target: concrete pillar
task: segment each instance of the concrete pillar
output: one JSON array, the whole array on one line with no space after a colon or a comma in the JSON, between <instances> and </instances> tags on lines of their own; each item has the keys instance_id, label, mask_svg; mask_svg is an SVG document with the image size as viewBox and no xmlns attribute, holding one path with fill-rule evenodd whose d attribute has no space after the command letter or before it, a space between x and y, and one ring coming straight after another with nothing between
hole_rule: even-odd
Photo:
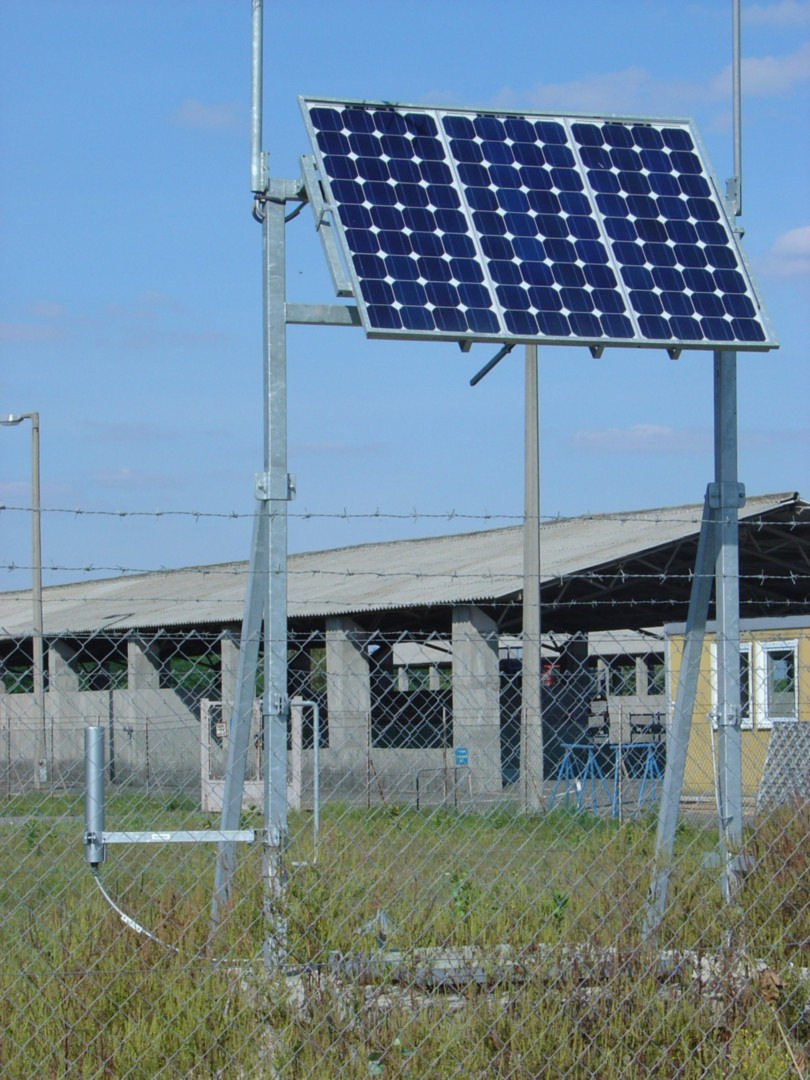
<instances>
[{"instance_id":1,"label":"concrete pillar","mask_svg":"<svg viewBox=\"0 0 810 1080\"><path fill-rule=\"evenodd\" d=\"M127 643L127 686L129 691L142 690L160 690L160 658L155 641L137 638L130 638Z\"/></svg>"},{"instance_id":2,"label":"concrete pillar","mask_svg":"<svg viewBox=\"0 0 810 1080\"><path fill-rule=\"evenodd\" d=\"M61 691L70 692L79 691L79 675L72 665L77 653L76 648L70 643L58 640L49 641L47 652L48 672L48 687L50 692L56 692Z\"/></svg>"},{"instance_id":3,"label":"concrete pillar","mask_svg":"<svg viewBox=\"0 0 810 1080\"><path fill-rule=\"evenodd\" d=\"M227 633L220 640L220 690L221 700L227 713L235 700L239 653L239 643L238 636Z\"/></svg>"},{"instance_id":4,"label":"concrete pillar","mask_svg":"<svg viewBox=\"0 0 810 1080\"><path fill-rule=\"evenodd\" d=\"M329 738L329 774L326 778L329 785L349 795L366 789L371 696L369 663L364 647L369 635L349 618L335 617L326 619L326 668Z\"/></svg>"},{"instance_id":5,"label":"concrete pillar","mask_svg":"<svg viewBox=\"0 0 810 1080\"><path fill-rule=\"evenodd\" d=\"M498 794L502 791L500 734L500 687L498 633L495 622L474 605L454 606L452 627L454 748L466 748L468 761L474 780L474 790L481 794Z\"/></svg>"}]
</instances>

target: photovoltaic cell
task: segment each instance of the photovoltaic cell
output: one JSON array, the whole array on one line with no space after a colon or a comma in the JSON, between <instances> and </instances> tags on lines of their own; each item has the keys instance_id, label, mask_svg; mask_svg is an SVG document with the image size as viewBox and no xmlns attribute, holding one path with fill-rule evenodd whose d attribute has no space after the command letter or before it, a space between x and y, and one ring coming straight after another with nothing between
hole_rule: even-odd
<instances>
[{"instance_id":1,"label":"photovoltaic cell","mask_svg":"<svg viewBox=\"0 0 810 1080\"><path fill-rule=\"evenodd\" d=\"M303 114L354 284L360 314L368 335L562 343L710 348L767 349L776 345L696 135L687 121L553 117L302 99Z\"/></svg>"}]
</instances>

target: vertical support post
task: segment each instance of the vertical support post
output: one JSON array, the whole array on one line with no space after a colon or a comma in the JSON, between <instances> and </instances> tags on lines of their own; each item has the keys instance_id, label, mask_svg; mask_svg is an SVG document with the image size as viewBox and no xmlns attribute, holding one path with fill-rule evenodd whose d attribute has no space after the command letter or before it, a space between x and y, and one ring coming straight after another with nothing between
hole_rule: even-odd
<instances>
[{"instance_id":1,"label":"vertical support post","mask_svg":"<svg viewBox=\"0 0 810 1080\"><path fill-rule=\"evenodd\" d=\"M302 806L303 782L303 705L301 699L293 697L290 701L290 750L288 796L288 808L294 810L300 810Z\"/></svg>"},{"instance_id":2,"label":"vertical support post","mask_svg":"<svg viewBox=\"0 0 810 1080\"><path fill-rule=\"evenodd\" d=\"M263 579L268 560L267 522L262 510L262 503L257 500L256 505L244 611L242 624L234 703L228 730L228 752L220 827L224 832L239 829L254 698L256 693L256 676L262 627L264 595ZM236 853L236 844L227 840L219 844L211 912L211 931L215 932L220 923L224 907L230 900Z\"/></svg>"},{"instance_id":3,"label":"vertical support post","mask_svg":"<svg viewBox=\"0 0 810 1080\"><path fill-rule=\"evenodd\" d=\"M42 584L41 525L40 468L40 414L36 411L10 415L0 420L0 426L17 426L24 420L30 420L32 434L31 457L32 549L32 667L34 700L39 729L36 739L39 744L38 757L34 765L34 787L39 788L42 783L46 783L54 763L51 759L49 771L49 745L44 688L44 642ZM51 731L51 756L53 739Z\"/></svg>"},{"instance_id":4,"label":"vertical support post","mask_svg":"<svg viewBox=\"0 0 810 1080\"><path fill-rule=\"evenodd\" d=\"M524 811L529 812L539 809L543 803L543 747L542 742L540 562L539 537L539 454L538 357L536 345L527 345L525 354L524 491L523 558L523 623L521 733L521 772L520 776Z\"/></svg>"},{"instance_id":5,"label":"vertical support post","mask_svg":"<svg viewBox=\"0 0 810 1080\"><path fill-rule=\"evenodd\" d=\"M86 726L84 730L85 772L85 857L90 866L95 868L105 860L105 846L102 840L105 826L104 809L104 729L99 726Z\"/></svg>"},{"instance_id":6,"label":"vertical support post","mask_svg":"<svg viewBox=\"0 0 810 1080\"><path fill-rule=\"evenodd\" d=\"M320 708L318 702L312 702L313 714L313 818L314 858L317 858L317 852L320 827Z\"/></svg>"},{"instance_id":7,"label":"vertical support post","mask_svg":"<svg viewBox=\"0 0 810 1080\"><path fill-rule=\"evenodd\" d=\"M32 439L32 590L33 612L33 636L32 640L34 693L40 728L41 751L38 772L38 782L47 784L53 773L52 742L48 737L44 684L44 635L42 589L41 515L40 468L40 425L38 412L32 412L30 416Z\"/></svg>"},{"instance_id":8,"label":"vertical support post","mask_svg":"<svg viewBox=\"0 0 810 1080\"><path fill-rule=\"evenodd\" d=\"M303 708L312 708L313 714L313 861L317 859L317 853L320 825L320 711L318 702L298 697L290 700L291 712L293 716L293 744L295 745L296 738L295 727L295 714L298 713L298 723L302 723Z\"/></svg>"},{"instance_id":9,"label":"vertical support post","mask_svg":"<svg viewBox=\"0 0 810 1080\"><path fill-rule=\"evenodd\" d=\"M265 960L267 967L279 967L286 954L286 924L281 909L284 886L283 852L287 838L287 733L289 706L287 688L287 502L290 494L287 467L287 408L285 286L285 196L280 192L276 194L271 182L264 205L263 232L265 377L264 381L266 489L263 512L267 520L268 568L264 606L264 676L263 725L265 751L263 872L266 927Z\"/></svg>"},{"instance_id":10,"label":"vertical support post","mask_svg":"<svg viewBox=\"0 0 810 1080\"><path fill-rule=\"evenodd\" d=\"M710 488L705 498L693 577L673 716L667 739L666 763L659 814L653 870L644 928L644 939L649 940L657 931L665 914L670 869L698 679L700 662L711 595L717 546L715 524L710 504Z\"/></svg>"},{"instance_id":11,"label":"vertical support post","mask_svg":"<svg viewBox=\"0 0 810 1080\"><path fill-rule=\"evenodd\" d=\"M723 863L721 884L724 898L729 902L736 884L737 854L742 842L742 803L740 709L739 574L739 543L738 508L744 503L744 491L737 479L737 422L736 351L716 351L714 359L715 482L708 487L698 548L673 720L667 743L667 758L659 818L653 874L645 923L645 940L657 931L665 912L671 859L708 608L714 577L717 635L717 666L720 845Z\"/></svg>"},{"instance_id":12,"label":"vertical support post","mask_svg":"<svg viewBox=\"0 0 810 1080\"><path fill-rule=\"evenodd\" d=\"M729 901L734 885L733 860L742 843L742 779L740 709L739 553L738 507L744 503L743 490L737 479L737 426L736 351L717 351L714 358L715 449L715 483L713 487L713 500L717 524L716 599L717 634L718 765L720 824L720 845L723 858L723 895Z\"/></svg>"}]
</instances>

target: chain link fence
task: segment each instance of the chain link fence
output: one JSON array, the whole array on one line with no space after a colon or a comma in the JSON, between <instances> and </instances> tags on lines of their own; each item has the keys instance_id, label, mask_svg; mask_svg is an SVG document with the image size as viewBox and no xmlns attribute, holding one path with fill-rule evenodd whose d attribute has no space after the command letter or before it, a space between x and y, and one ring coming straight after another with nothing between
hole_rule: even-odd
<instances>
[{"instance_id":1,"label":"chain link fence","mask_svg":"<svg viewBox=\"0 0 810 1080\"><path fill-rule=\"evenodd\" d=\"M4 641L0 719L3 936L0 1071L4 1076L161 1077L806 1077L810 1040L810 634L805 616L743 630L740 658L744 840L731 900L721 892L716 779L717 654L711 632L703 649L665 917L652 935L644 932L669 727L683 643L683 626L544 635L542 646L542 777L522 775L522 639L499 631L496 620L468 604L448 629L389 632L339 618L289 635L288 827L281 894L267 897L260 843L239 845L231 899L214 926L211 916L216 843L171 843L171 834L219 829L239 642L234 626L152 631L103 629L48 638L44 700L34 694L29 640ZM148 835L148 841L110 844L103 864L91 870L84 853L84 730L89 725L104 730L105 830ZM264 768L259 675L250 736L241 827L260 831ZM267 966L264 945L269 921L284 927L284 963Z\"/></svg>"}]
</instances>

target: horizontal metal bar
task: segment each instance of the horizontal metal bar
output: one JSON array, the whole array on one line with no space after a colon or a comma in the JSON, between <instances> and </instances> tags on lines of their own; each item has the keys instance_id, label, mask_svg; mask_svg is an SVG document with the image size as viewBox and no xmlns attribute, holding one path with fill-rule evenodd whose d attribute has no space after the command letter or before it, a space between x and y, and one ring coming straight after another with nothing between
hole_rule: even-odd
<instances>
[{"instance_id":1,"label":"horizontal metal bar","mask_svg":"<svg viewBox=\"0 0 810 1080\"><path fill-rule=\"evenodd\" d=\"M312 324L346 326L354 326L358 327L362 325L357 307L352 305L301 304L289 303L286 306L286 323L291 324Z\"/></svg>"},{"instance_id":2,"label":"horizontal metal bar","mask_svg":"<svg viewBox=\"0 0 810 1080\"><path fill-rule=\"evenodd\" d=\"M178 830L174 831L126 832L103 832L102 842L108 844L139 843L161 843L240 842L253 843L256 839L256 830Z\"/></svg>"}]
</instances>

